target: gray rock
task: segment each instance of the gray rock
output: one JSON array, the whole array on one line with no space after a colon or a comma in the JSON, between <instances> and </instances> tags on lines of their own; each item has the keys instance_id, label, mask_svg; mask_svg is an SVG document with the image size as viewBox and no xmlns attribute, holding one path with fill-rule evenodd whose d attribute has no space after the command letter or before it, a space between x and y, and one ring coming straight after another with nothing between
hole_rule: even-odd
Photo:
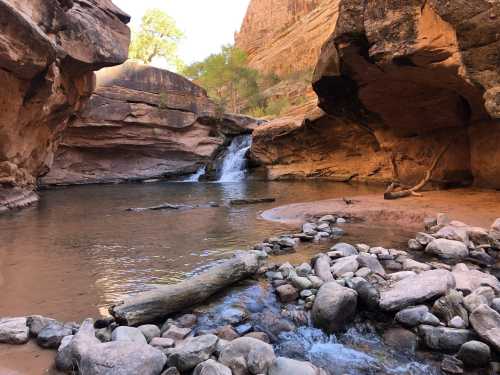
<instances>
[{"instance_id":1,"label":"gray rock","mask_svg":"<svg viewBox=\"0 0 500 375\"><path fill-rule=\"evenodd\" d=\"M318 289L323 285L324 281L320 278L316 276L311 275L307 278L311 281L312 285L312 288L317 289Z\"/></svg>"},{"instance_id":2,"label":"gray rock","mask_svg":"<svg viewBox=\"0 0 500 375\"><path fill-rule=\"evenodd\" d=\"M183 340L192 332L192 328L181 328L174 325L171 325L162 335L162 337L166 338L170 338L174 340L175 341L179 341Z\"/></svg>"},{"instance_id":3,"label":"gray rock","mask_svg":"<svg viewBox=\"0 0 500 375\"><path fill-rule=\"evenodd\" d=\"M71 336L66 336L62 339L57 352L55 360L56 366L59 369L70 369L73 364L73 359L71 351L65 350L71 342L74 336L70 335Z\"/></svg>"},{"instance_id":4,"label":"gray rock","mask_svg":"<svg viewBox=\"0 0 500 375\"><path fill-rule=\"evenodd\" d=\"M455 280L451 272L444 270L433 270L423 272L415 276L409 277L397 282L388 289L381 292L380 306L383 310L390 311L400 310L406 307L422 303L434 298L439 297L447 293L451 289L455 287Z\"/></svg>"},{"instance_id":5,"label":"gray rock","mask_svg":"<svg viewBox=\"0 0 500 375\"><path fill-rule=\"evenodd\" d=\"M206 361L199 364L194 370L193 375L232 375L231 369L217 362L212 359Z\"/></svg>"},{"instance_id":6,"label":"gray rock","mask_svg":"<svg viewBox=\"0 0 500 375\"><path fill-rule=\"evenodd\" d=\"M448 225L442 228L437 232L433 236L438 239L444 239L456 241L461 242L466 245L468 244L469 240L467 235L467 231L466 227L459 227Z\"/></svg>"},{"instance_id":7,"label":"gray rock","mask_svg":"<svg viewBox=\"0 0 500 375\"><path fill-rule=\"evenodd\" d=\"M356 244L355 246L358 251L358 252L362 252L365 253L369 252L370 248L370 246L365 244Z\"/></svg>"},{"instance_id":8,"label":"gray rock","mask_svg":"<svg viewBox=\"0 0 500 375\"><path fill-rule=\"evenodd\" d=\"M191 338L184 341L181 347L171 350L168 357L168 364L178 369L182 372L188 371L194 369L199 364L208 360L217 347L218 337L210 334Z\"/></svg>"},{"instance_id":9,"label":"gray rock","mask_svg":"<svg viewBox=\"0 0 500 375\"><path fill-rule=\"evenodd\" d=\"M331 236L333 239L337 239L342 237L345 233L346 232L342 229L338 227L332 227L331 230Z\"/></svg>"},{"instance_id":10,"label":"gray rock","mask_svg":"<svg viewBox=\"0 0 500 375\"><path fill-rule=\"evenodd\" d=\"M285 284L277 288L276 290L278 294L279 298L282 303L288 303L293 302L298 299L298 290L293 286L289 284Z\"/></svg>"},{"instance_id":11,"label":"gray rock","mask_svg":"<svg viewBox=\"0 0 500 375\"><path fill-rule=\"evenodd\" d=\"M402 269L405 271L411 271L418 272L429 271L433 268L431 266L425 263L419 262L409 258L404 258L402 261Z\"/></svg>"},{"instance_id":12,"label":"gray rock","mask_svg":"<svg viewBox=\"0 0 500 375\"><path fill-rule=\"evenodd\" d=\"M463 242L452 240L440 238L433 241L426 246L425 252L433 254L438 256L444 259L462 259L466 258L469 254L467 247Z\"/></svg>"},{"instance_id":13,"label":"gray rock","mask_svg":"<svg viewBox=\"0 0 500 375\"><path fill-rule=\"evenodd\" d=\"M70 326L64 325L58 322L54 323L51 323L44 327L39 333L37 337L37 344L44 348L57 349L65 336L69 336L73 334L73 330Z\"/></svg>"},{"instance_id":14,"label":"gray rock","mask_svg":"<svg viewBox=\"0 0 500 375\"><path fill-rule=\"evenodd\" d=\"M483 228L477 227L469 227L465 230L467 231L467 235L470 241L471 241L476 245L490 245L490 241L491 241L489 234L489 232Z\"/></svg>"},{"instance_id":15,"label":"gray rock","mask_svg":"<svg viewBox=\"0 0 500 375\"><path fill-rule=\"evenodd\" d=\"M269 370L268 375L326 375L326 371L325 373L324 370L320 369L313 365L309 362L305 362L283 357L278 357L274 363Z\"/></svg>"},{"instance_id":16,"label":"gray rock","mask_svg":"<svg viewBox=\"0 0 500 375\"><path fill-rule=\"evenodd\" d=\"M422 245L422 246L426 246L434 240L435 238L427 233L419 232L416 236L416 241Z\"/></svg>"},{"instance_id":17,"label":"gray rock","mask_svg":"<svg viewBox=\"0 0 500 375\"><path fill-rule=\"evenodd\" d=\"M466 323L464 321L460 316L455 316L448 322L448 326L452 328L457 328L462 329L467 327Z\"/></svg>"},{"instance_id":18,"label":"gray rock","mask_svg":"<svg viewBox=\"0 0 500 375\"><path fill-rule=\"evenodd\" d=\"M469 367L486 367L490 361L491 355L491 351L488 345L482 342L473 340L465 343L462 345L457 355L458 358L463 361L464 364Z\"/></svg>"},{"instance_id":19,"label":"gray rock","mask_svg":"<svg viewBox=\"0 0 500 375\"><path fill-rule=\"evenodd\" d=\"M464 304L467 310L471 312L476 309L479 305L484 304L490 306L495 296L493 289L489 287L479 287L470 294L464 298Z\"/></svg>"},{"instance_id":20,"label":"gray rock","mask_svg":"<svg viewBox=\"0 0 500 375\"><path fill-rule=\"evenodd\" d=\"M29 328L27 325L27 319L23 317L17 318L0 318L0 343L15 345L26 344L29 340Z\"/></svg>"},{"instance_id":21,"label":"gray rock","mask_svg":"<svg viewBox=\"0 0 500 375\"><path fill-rule=\"evenodd\" d=\"M314 267L315 275L325 282L329 282L334 280L334 278L331 272L330 267L330 258L325 254L320 254L316 259L314 265Z\"/></svg>"},{"instance_id":22,"label":"gray rock","mask_svg":"<svg viewBox=\"0 0 500 375\"><path fill-rule=\"evenodd\" d=\"M323 216L317 221L321 222L336 223L336 217L332 215L326 215L324 216Z\"/></svg>"},{"instance_id":23,"label":"gray rock","mask_svg":"<svg viewBox=\"0 0 500 375\"><path fill-rule=\"evenodd\" d=\"M173 367L170 367L165 370L165 371L160 374L162 375L181 375L177 368Z\"/></svg>"},{"instance_id":24,"label":"gray rock","mask_svg":"<svg viewBox=\"0 0 500 375\"><path fill-rule=\"evenodd\" d=\"M312 314L312 318L314 325L325 330L330 333L338 331L344 328L346 324L354 318L356 312L358 295L354 290L340 286L335 282L330 282L324 284L319 290L313 305Z\"/></svg>"},{"instance_id":25,"label":"gray rock","mask_svg":"<svg viewBox=\"0 0 500 375\"><path fill-rule=\"evenodd\" d=\"M489 306L497 312L500 313L500 298L494 298L492 301L491 306Z\"/></svg>"},{"instance_id":26,"label":"gray rock","mask_svg":"<svg viewBox=\"0 0 500 375\"><path fill-rule=\"evenodd\" d=\"M483 339L489 343L498 351L500 351L500 314L485 304L482 304L475 309L471 314L469 318L470 323L479 336Z\"/></svg>"},{"instance_id":27,"label":"gray rock","mask_svg":"<svg viewBox=\"0 0 500 375\"><path fill-rule=\"evenodd\" d=\"M371 270L371 272L380 274L381 275L385 275L386 273L384 269L377 258L378 257L371 256L367 254L361 254L356 258L358 262L360 267L365 267Z\"/></svg>"},{"instance_id":28,"label":"gray rock","mask_svg":"<svg viewBox=\"0 0 500 375\"><path fill-rule=\"evenodd\" d=\"M294 271L294 268L288 261L280 266L278 270L281 272L284 278L288 278L289 275L291 271Z\"/></svg>"},{"instance_id":29,"label":"gray rock","mask_svg":"<svg viewBox=\"0 0 500 375\"><path fill-rule=\"evenodd\" d=\"M312 287L312 283L307 277L293 276L289 278L289 279L293 286L300 290L309 289Z\"/></svg>"},{"instance_id":30,"label":"gray rock","mask_svg":"<svg viewBox=\"0 0 500 375\"><path fill-rule=\"evenodd\" d=\"M30 334L34 337L38 336L39 332L48 325L52 323L58 323L57 320L51 318L45 317L38 315L34 315L27 318L27 326L28 324L30 330Z\"/></svg>"},{"instance_id":31,"label":"gray rock","mask_svg":"<svg viewBox=\"0 0 500 375\"><path fill-rule=\"evenodd\" d=\"M151 342L152 339L156 337L160 337L161 334L160 329L158 326L151 324L147 324L149 325L143 325L138 327L139 331L143 334L146 339L147 343Z\"/></svg>"},{"instance_id":32,"label":"gray rock","mask_svg":"<svg viewBox=\"0 0 500 375\"><path fill-rule=\"evenodd\" d=\"M383 339L386 345L388 345L400 351L404 351L414 353L417 348L418 344L418 338L416 334L409 330L402 328L390 328L383 332Z\"/></svg>"},{"instance_id":33,"label":"gray rock","mask_svg":"<svg viewBox=\"0 0 500 375\"><path fill-rule=\"evenodd\" d=\"M147 344L147 341L140 329L133 327L121 326L112 331L112 341L122 341L133 342L139 344Z\"/></svg>"},{"instance_id":34,"label":"gray rock","mask_svg":"<svg viewBox=\"0 0 500 375\"><path fill-rule=\"evenodd\" d=\"M423 305L419 305L421 306L412 307L404 309L400 311L396 314L395 319L399 322L409 327L415 327L421 324L436 326L440 324L440 322L438 318L429 312L428 306Z\"/></svg>"},{"instance_id":35,"label":"gray rock","mask_svg":"<svg viewBox=\"0 0 500 375\"><path fill-rule=\"evenodd\" d=\"M356 277L360 277L365 278L369 276L372 272L369 268L365 267L361 267L363 268L358 269L355 274Z\"/></svg>"},{"instance_id":36,"label":"gray rock","mask_svg":"<svg viewBox=\"0 0 500 375\"><path fill-rule=\"evenodd\" d=\"M307 263L304 263L296 267L296 272L298 276L305 277L309 275L310 274L312 270L311 266Z\"/></svg>"},{"instance_id":37,"label":"gray rock","mask_svg":"<svg viewBox=\"0 0 500 375\"><path fill-rule=\"evenodd\" d=\"M336 223L339 224L343 224L347 223L347 220L345 218L339 217L338 219L337 217Z\"/></svg>"},{"instance_id":38,"label":"gray rock","mask_svg":"<svg viewBox=\"0 0 500 375\"><path fill-rule=\"evenodd\" d=\"M410 239L408 242L408 247L410 250L419 251L423 249L424 247L422 244L415 239Z\"/></svg>"},{"instance_id":39,"label":"gray rock","mask_svg":"<svg viewBox=\"0 0 500 375\"><path fill-rule=\"evenodd\" d=\"M249 337L243 337L232 341L226 345L220 354L219 358L219 362L231 369L234 375L244 375L249 373L254 375L259 374L267 374L269 369L274 363L276 359L272 346L257 339Z\"/></svg>"},{"instance_id":40,"label":"gray rock","mask_svg":"<svg viewBox=\"0 0 500 375\"><path fill-rule=\"evenodd\" d=\"M399 271L401 272L396 272L388 275L391 281L392 281L396 282L404 279L408 277L416 276L416 273L413 271Z\"/></svg>"},{"instance_id":41,"label":"gray rock","mask_svg":"<svg viewBox=\"0 0 500 375\"><path fill-rule=\"evenodd\" d=\"M345 243L337 243L337 244L332 247L331 247L330 251L334 252L338 252L343 256L349 256L358 255L358 252L355 247L349 244Z\"/></svg>"},{"instance_id":42,"label":"gray rock","mask_svg":"<svg viewBox=\"0 0 500 375\"><path fill-rule=\"evenodd\" d=\"M268 279L273 280L283 280L284 278L283 274L280 272L269 271L265 274Z\"/></svg>"},{"instance_id":43,"label":"gray rock","mask_svg":"<svg viewBox=\"0 0 500 375\"><path fill-rule=\"evenodd\" d=\"M468 313L463 304L464 302L462 293L456 290L452 289L445 295L436 300L432 308L432 312L439 318L444 322L448 322L455 317L458 316L464 321L466 328L468 325Z\"/></svg>"},{"instance_id":44,"label":"gray rock","mask_svg":"<svg viewBox=\"0 0 500 375\"><path fill-rule=\"evenodd\" d=\"M432 349L448 352L457 352L464 343L468 341L474 340L476 336L473 331L464 329L459 329L444 327L437 327L426 325L421 325L418 329L419 334L422 338L426 346Z\"/></svg>"},{"instance_id":45,"label":"gray rock","mask_svg":"<svg viewBox=\"0 0 500 375\"><path fill-rule=\"evenodd\" d=\"M448 355L444 355L441 364L441 369L444 373L449 374L463 374L464 372L463 366L464 366L462 361L456 357Z\"/></svg>"},{"instance_id":46,"label":"gray rock","mask_svg":"<svg viewBox=\"0 0 500 375\"><path fill-rule=\"evenodd\" d=\"M307 235L310 236L314 236L317 232L316 228L318 227L315 224L311 223L304 223L302 227L302 232Z\"/></svg>"},{"instance_id":47,"label":"gray rock","mask_svg":"<svg viewBox=\"0 0 500 375\"><path fill-rule=\"evenodd\" d=\"M356 277L348 281L348 285L358 293L358 301L360 305L371 311L378 309L380 299L380 295L377 289L369 282L365 278Z\"/></svg>"},{"instance_id":48,"label":"gray rock","mask_svg":"<svg viewBox=\"0 0 500 375\"><path fill-rule=\"evenodd\" d=\"M353 273L357 271L359 267L359 264L357 260L357 256L348 256L338 260L333 264L332 269L332 273L338 277L340 277L345 274L351 272Z\"/></svg>"},{"instance_id":49,"label":"gray rock","mask_svg":"<svg viewBox=\"0 0 500 375\"><path fill-rule=\"evenodd\" d=\"M462 291L466 294L468 294L472 292L476 289L482 286L489 286L494 289L496 293L500 293L500 283L496 277L492 275L476 270L469 269L465 264L458 264L453 268L452 273L455 278L456 282L456 289Z\"/></svg>"},{"instance_id":50,"label":"gray rock","mask_svg":"<svg viewBox=\"0 0 500 375\"><path fill-rule=\"evenodd\" d=\"M450 224L451 220L450 219L446 213L438 213L436 216L436 225L441 226Z\"/></svg>"},{"instance_id":51,"label":"gray rock","mask_svg":"<svg viewBox=\"0 0 500 375\"><path fill-rule=\"evenodd\" d=\"M150 344L151 346L163 349L171 348L174 347L175 343L175 341L169 338L155 337L151 340Z\"/></svg>"}]
</instances>

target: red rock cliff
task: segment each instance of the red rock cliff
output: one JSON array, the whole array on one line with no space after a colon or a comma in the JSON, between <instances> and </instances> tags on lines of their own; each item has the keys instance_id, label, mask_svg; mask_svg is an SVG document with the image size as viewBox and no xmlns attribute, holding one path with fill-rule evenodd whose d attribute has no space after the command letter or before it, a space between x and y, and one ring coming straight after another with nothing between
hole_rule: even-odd
<instances>
[{"instance_id":1,"label":"red rock cliff","mask_svg":"<svg viewBox=\"0 0 500 375\"><path fill-rule=\"evenodd\" d=\"M110 0L0 0L0 89L0 210L26 203L34 198L30 193L35 186L37 177L46 173L51 165L60 135L72 114L81 108L86 99L92 93L94 81L93 70L122 63L127 57L130 34L127 25L130 17L114 6Z\"/></svg>"}]
</instances>

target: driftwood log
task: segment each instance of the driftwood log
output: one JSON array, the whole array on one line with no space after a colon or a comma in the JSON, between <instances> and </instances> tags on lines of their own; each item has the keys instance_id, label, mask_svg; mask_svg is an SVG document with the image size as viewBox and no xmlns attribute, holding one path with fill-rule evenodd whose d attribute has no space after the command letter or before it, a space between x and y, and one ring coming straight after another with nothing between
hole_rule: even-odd
<instances>
[{"instance_id":1,"label":"driftwood log","mask_svg":"<svg viewBox=\"0 0 500 375\"><path fill-rule=\"evenodd\" d=\"M393 181L386 190L384 194L384 199L388 200L392 200L405 197L412 196L420 197L423 195L418 193L430 180L434 171L442 158L450 146L452 142L450 142L441 149L435 156L429 168L426 172L424 178L413 187L407 187L402 185L399 181L399 173L396 161L395 154L392 155L391 160L392 167L393 171Z\"/></svg>"},{"instance_id":2,"label":"driftwood log","mask_svg":"<svg viewBox=\"0 0 500 375\"><path fill-rule=\"evenodd\" d=\"M200 274L176 284L159 287L151 291L141 293L127 298L121 302L110 308L110 312L119 322L132 326L158 321L176 313L203 302L216 293L237 282L256 274L260 266L259 255L253 252L243 252L224 262L215 266Z\"/></svg>"}]
</instances>

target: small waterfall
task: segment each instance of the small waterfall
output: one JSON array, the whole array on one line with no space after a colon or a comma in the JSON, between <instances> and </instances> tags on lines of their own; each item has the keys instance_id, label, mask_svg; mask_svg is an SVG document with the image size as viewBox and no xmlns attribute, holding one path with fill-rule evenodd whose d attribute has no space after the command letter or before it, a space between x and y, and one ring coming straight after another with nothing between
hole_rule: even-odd
<instances>
[{"instance_id":1,"label":"small waterfall","mask_svg":"<svg viewBox=\"0 0 500 375\"><path fill-rule=\"evenodd\" d=\"M206 166L202 166L193 174L189 176L185 179L182 181L187 182L199 182L200 177L202 177L206 172Z\"/></svg>"},{"instance_id":2,"label":"small waterfall","mask_svg":"<svg viewBox=\"0 0 500 375\"><path fill-rule=\"evenodd\" d=\"M236 182L241 181L245 178L246 172L246 161L245 157L248 150L250 149L252 140L251 135L241 135L234 138L227 150L227 153L223 161L219 182Z\"/></svg>"}]
</instances>

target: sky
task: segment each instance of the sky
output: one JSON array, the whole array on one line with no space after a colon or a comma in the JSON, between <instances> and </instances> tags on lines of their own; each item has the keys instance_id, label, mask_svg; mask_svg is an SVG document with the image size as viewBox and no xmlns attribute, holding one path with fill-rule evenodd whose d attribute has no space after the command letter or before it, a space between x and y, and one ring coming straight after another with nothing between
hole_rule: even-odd
<instances>
[{"instance_id":1,"label":"sky","mask_svg":"<svg viewBox=\"0 0 500 375\"><path fill-rule=\"evenodd\" d=\"M185 36L179 47L179 54L182 60L187 64L202 60L212 53L218 52L221 45L234 42L234 34L240 27L250 0L113 0L114 4L129 14L132 18L130 26L137 28L145 11L151 8L158 8L167 12L176 22L179 28L184 32ZM161 61L155 64L162 66Z\"/></svg>"}]
</instances>

